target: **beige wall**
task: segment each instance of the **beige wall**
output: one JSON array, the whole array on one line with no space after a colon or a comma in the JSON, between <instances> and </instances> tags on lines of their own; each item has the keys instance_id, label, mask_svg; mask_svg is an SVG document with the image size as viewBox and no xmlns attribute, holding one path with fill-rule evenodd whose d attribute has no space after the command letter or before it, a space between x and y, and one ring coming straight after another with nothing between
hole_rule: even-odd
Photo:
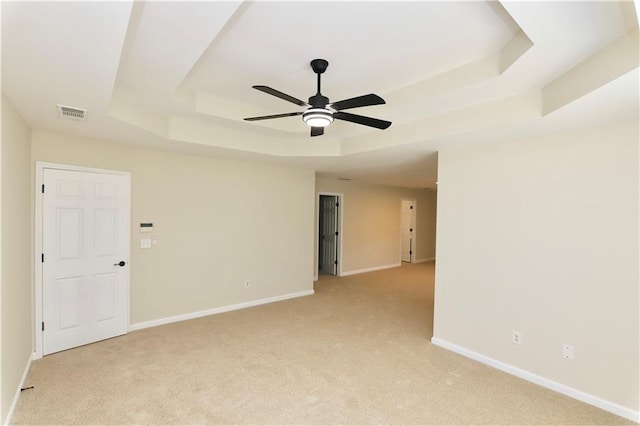
<instances>
[{"instance_id":1,"label":"beige wall","mask_svg":"<svg viewBox=\"0 0 640 426\"><path fill-rule=\"evenodd\" d=\"M177 154L34 131L32 139L32 160L128 171L132 172L131 317L132 324L272 297L312 290L314 185L315 177L312 171ZM140 234L138 228L140 222L153 222L158 244L150 249L139 249ZM244 280L250 280L250 288L244 288Z\"/></svg>"},{"instance_id":2,"label":"beige wall","mask_svg":"<svg viewBox=\"0 0 640 426\"><path fill-rule=\"evenodd\" d=\"M1 276L1 338L0 342L1 356L0 420L4 424L21 379L31 357L32 351L31 256L31 235L30 206L32 190L29 162L30 158L30 130L11 103L2 94L1 175Z\"/></svg>"},{"instance_id":3,"label":"beige wall","mask_svg":"<svg viewBox=\"0 0 640 426\"><path fill-rule=\"evenodd\" d=\"M589 130L509 144L484 145L477 148L442 150L439 155L438 221L434 337L632 410L639 409L639 379L638 192L638 122ZM569 361L560 357L564 343L575 346L575 360ZM511 343L513 329L522 333L522 345Z\"/></svg>"},{"instance_id":4,"label":"beige wall","mask_svg":"<svg viewBox=\"0 0 640 426\"><path fill-rule=\"evenodd\" d=\"M415 199L417 203L416 222L416 234L417 244L414 255L418 261L432 259L435 255L435 210L436 198L435 191L388 187L335 179L316 177L316 201L318 193L339 193L343 195L342 214L343 219L342 228L343 245L342 258L342 273L394 265L400 263L401 236L400 231L401 199ZM317 229L314 246L317 253Z\"/></svg>"}]
</instances>

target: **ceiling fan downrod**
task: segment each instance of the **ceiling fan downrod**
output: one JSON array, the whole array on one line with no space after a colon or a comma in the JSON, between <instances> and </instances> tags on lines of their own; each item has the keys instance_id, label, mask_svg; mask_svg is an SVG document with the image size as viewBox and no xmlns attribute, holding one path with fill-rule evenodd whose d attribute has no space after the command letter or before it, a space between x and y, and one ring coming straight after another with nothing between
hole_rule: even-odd
<instances>
[{"instance_id":1,"label":"ceiling fan downrod","mask_svg":"<svg viewBox=\"0 0 640 426\"><path fill-rule=\"evenodd\" d=\"M328 66L328 61L323 59L313 59L310 63L312 69L317 75L317 93L309 98L309 103L312 108L316 108L325 109L326 105L329 103L329 99L321 94L321 74L325 72Z\"/></svg>"},{"instance_id":2,"label":"ceiling fan downrod","mask_svg":"<svg viewBox=\"0 0 640 426\"><path fill-rule=\"evenodd\" d=\"M317 74L317 94L321 94L321 74L325 72L328 66L328 61L324 59L315 59L310 62L311 69Z\"/></svg>"}]
</instances>

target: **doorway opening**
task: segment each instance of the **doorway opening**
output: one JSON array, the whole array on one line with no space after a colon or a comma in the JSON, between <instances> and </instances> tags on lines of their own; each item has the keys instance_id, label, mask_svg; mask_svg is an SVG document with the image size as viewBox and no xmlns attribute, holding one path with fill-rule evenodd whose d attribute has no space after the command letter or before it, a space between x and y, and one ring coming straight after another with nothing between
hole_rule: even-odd
<instances>
[{"instance_id":1,"label":"doorway opening","mask_svg":"<svg viewBox=\"0 0 640 426\"><path fill-rule=\"evenodd\" d=\"M404 199L401 202L401 262L415 263L416 249L415 227L416 207L416 200Z\"/></svg>"},{"instance_id":2,"label":"doorway opening","mask_svg":"<svg viewBox=\"0 0 640 426\"><path fill-rule=\"evenodd\" d=\"M342 194L319 193L317 206L318 214L317 241L318 241L317 252L317 275L330 275L339 276L341 269L341 226Z\"/></svg>"}]
</instances>

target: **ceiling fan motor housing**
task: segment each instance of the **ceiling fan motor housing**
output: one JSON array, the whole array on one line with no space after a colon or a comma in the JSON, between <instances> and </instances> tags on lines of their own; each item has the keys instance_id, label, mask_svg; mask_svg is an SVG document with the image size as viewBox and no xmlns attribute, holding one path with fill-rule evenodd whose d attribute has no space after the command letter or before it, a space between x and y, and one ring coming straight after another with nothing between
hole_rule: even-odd
<instances>
[{"instance_id":1,"label":"ceiling fan motor housing","mask_svg":"<svg viewBox=\"0 0 640 426\"><path fill-rule=\"evenodd\" d=\"M326 106L329 102L329 98L324 96L320 94L316 94L316 95L310 97L309 100L309 104L310 104L312 108L325 108Z\"/></svg>"}]
</instances>

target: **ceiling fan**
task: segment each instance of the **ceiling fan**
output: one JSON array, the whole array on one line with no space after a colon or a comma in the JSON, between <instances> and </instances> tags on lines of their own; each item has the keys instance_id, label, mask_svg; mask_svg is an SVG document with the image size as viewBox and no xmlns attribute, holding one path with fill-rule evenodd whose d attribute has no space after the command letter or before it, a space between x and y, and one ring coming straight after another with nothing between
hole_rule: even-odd
<instances>
[{"instance_id":1,"label":"ceiling fan","mask_svg":"<svg viewBox=\"0 0 640 426\"><path fill-rule=\"evenodd\" d=\"M317 93L309 98L308 103L267 86L259 85L252 86L253 88L284 100L306 108L305 111L254 117L244 118L245 121L255 121L302 115L303 121L311 127L311 136L321 136L324 132L324 128L332 123L334 119L346 121L380 129L386 129L392 124L391 122L374 118L343 112L343 110L354 108L375 105L386 104L382 98L374 94L369 94L331 103L328 98L321 94L321 74L325 72L328 66L328 61L321 59L314 59L310 63L312 69L317 75Z\"/></svg>"}]
</instances>

